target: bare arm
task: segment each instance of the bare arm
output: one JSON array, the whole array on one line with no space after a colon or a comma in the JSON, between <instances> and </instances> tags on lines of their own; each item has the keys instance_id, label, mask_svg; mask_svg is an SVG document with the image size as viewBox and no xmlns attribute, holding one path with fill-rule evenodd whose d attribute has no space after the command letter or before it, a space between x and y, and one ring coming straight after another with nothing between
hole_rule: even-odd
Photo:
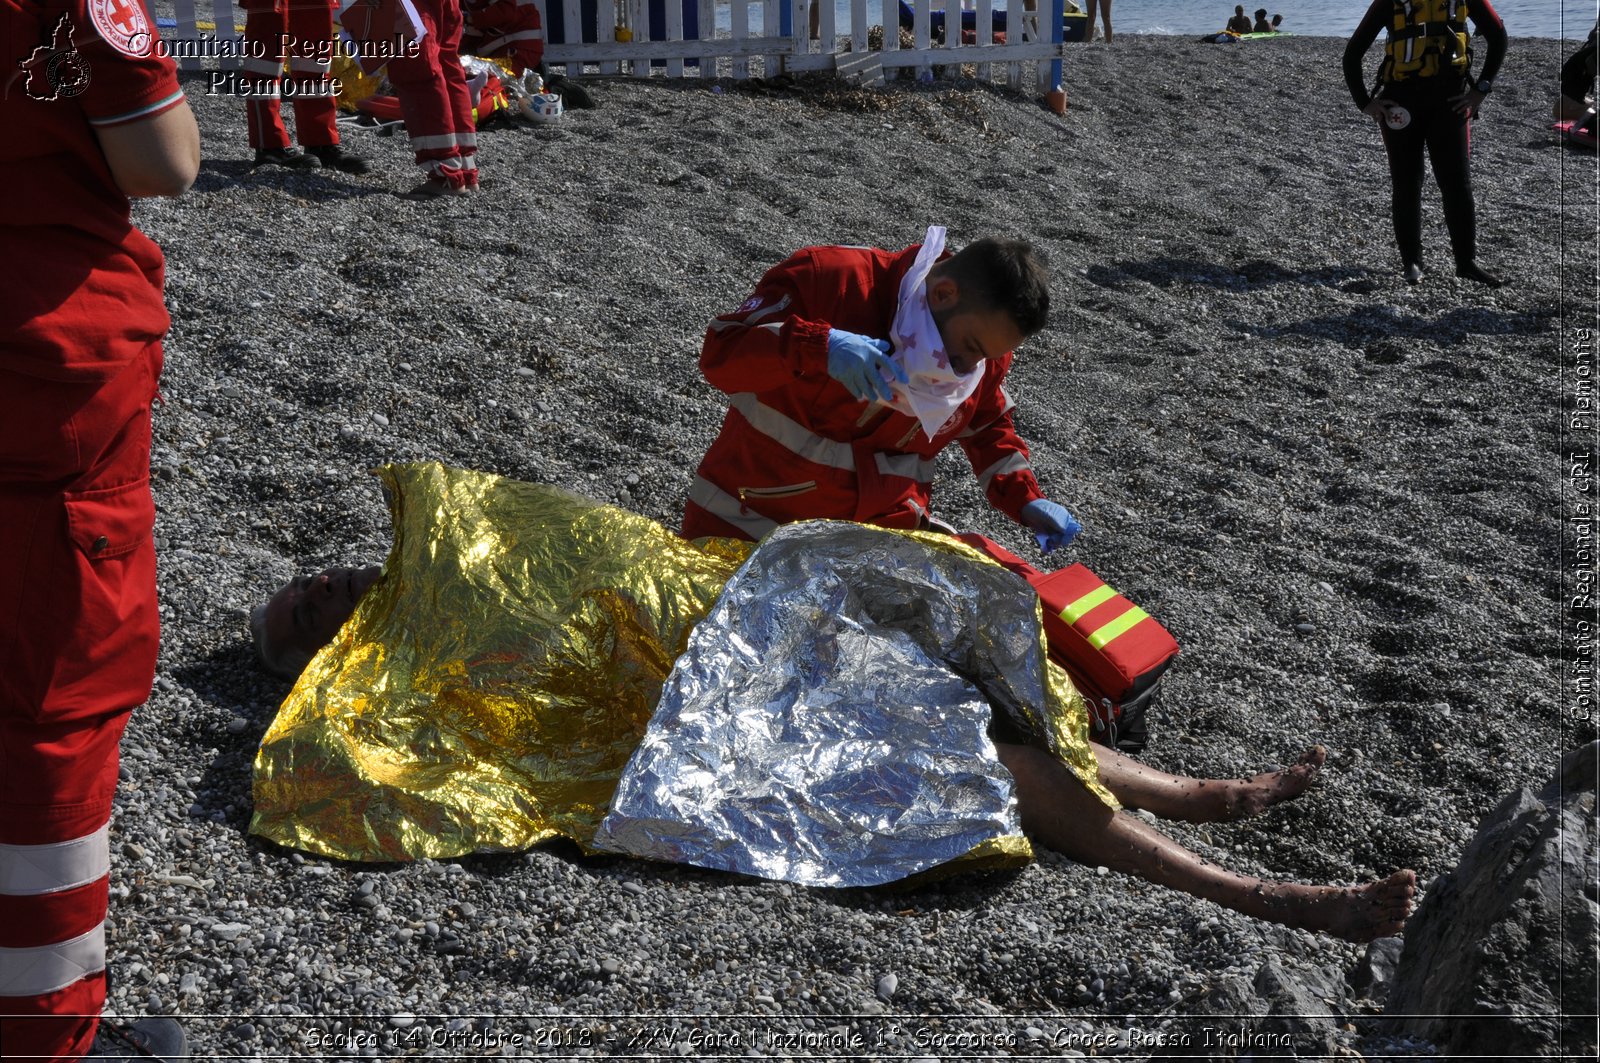
<instances>
[{"instance_id":1,"label":"bare arm","mask_svg":"<svg viewBox=\"0 0 1600 1063\"><path fill-rule=\"evenodd\" d=\"M186 100L150 118L119 124L93 127L117 185L130 198L180 195L190 187L197 176L200 159L200 141L196 121Z\"/></svg>"}]
</instances>

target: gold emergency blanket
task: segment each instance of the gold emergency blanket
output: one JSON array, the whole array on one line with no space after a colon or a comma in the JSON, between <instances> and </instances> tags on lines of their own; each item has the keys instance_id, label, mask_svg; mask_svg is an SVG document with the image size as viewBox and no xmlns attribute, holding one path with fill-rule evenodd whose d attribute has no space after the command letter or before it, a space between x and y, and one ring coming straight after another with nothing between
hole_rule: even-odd
<instances>
[{"instance_id":1,"label":"gold emergency blanket","mask_svg":"<svg viewBox=\"0 0 1600 1063\"><path fill-rule=\"evenodd\" d=\"M383 573L334 640L308 664L262 740L255 764L253 832L290 847L353 861L395 861L524 848L559 835L589 847L688 638L752 548L729 539L686 541L646 518L554 488L429 463L382 467L395 538ZM1064 673L1048 665L1045 703L1026 713L1033 729L1108 805L1086 737L1086 708ZM958 867L1018 865L1030 857L1023 838L991 838L968 853ZM941 539L938 544L992 565L974 551ZM932 541L930 535L873 533Z\"/></svg>"},{"instance_id":2,"label":"gold emergency blanket","mask_svg":"<svg viewBox=\"0 0 1600 1063\"><path fill-rule=\"evenodd\" d=\"M748 552L748 544L725 540L686 541L648 519L555 488L431 464L389 466L377 471L386 485L395 536L382 579L365 594L351 619L305 669L262 741L255 764L253 831L281 844L346 860L386 861L524 848L559 835L588 845L686 638Z\"/></svg>"}]
</instances>

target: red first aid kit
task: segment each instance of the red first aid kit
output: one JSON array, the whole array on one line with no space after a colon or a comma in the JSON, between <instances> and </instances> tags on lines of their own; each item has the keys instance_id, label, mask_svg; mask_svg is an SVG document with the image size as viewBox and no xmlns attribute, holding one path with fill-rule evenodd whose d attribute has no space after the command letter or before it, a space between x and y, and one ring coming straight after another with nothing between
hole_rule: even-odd
<instances>
[{"instance_id":1,"label":"red first aid kit","mask_svg":"<svg viewBox=\"0 0 1600 1063\"><path fill-rule=\"evenodd\" d=\"M1050 658L1066 671L1090 705L1092 740L1133 753L1143 748L1147 737L1145 714L1159 681L1180 649L1174 638L1158 621L1113 589L1080 562L1047 574L990 540L973 532L956 536L1027 580L1038 594Z\"/></svg>"}]
</instances>

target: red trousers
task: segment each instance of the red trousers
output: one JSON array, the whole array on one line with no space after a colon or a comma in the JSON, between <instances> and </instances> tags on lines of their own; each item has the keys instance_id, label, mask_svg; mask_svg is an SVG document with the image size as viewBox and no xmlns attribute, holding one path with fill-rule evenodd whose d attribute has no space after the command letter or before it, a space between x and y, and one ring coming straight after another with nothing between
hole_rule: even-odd
<instances>
[{"instance_id":1,"label":"red trousers","mask_svg":"<svg viewBox=\"0 0 1600 1063\"><path fill-rule=\"evenodd\" d=\"M0 1040L6 1056L78 1059L90 1046L103 1004L109 849L106 832L118 773L118 743L131 709L148 698L154 674L158 637L152 499L149 486L150 409L162 360L159 343L102 381L64 383L14 372L0 359L0 1015Z\"/></svg>"},{"instance_id":2,"label":"red trousers","mask_svg":"<svg viewBox=\"0 0 1600 1063\"><path fill-rule=\"evenodd\" d=\"M288 148L290 140L282 120L279 93L292 94L297 138L302 147L338 145L337 104L329 74L334 43L332 10L326 0L240 0L246 11L245 39L247 50L242 66L254 93L246 101L249 146L255 150ZM284 59L289 59L290 75L286 82L281 76Z\"/></svg>"},{"instance_id":3,"label":"red trousers","mask_svg":"<svg viewBox=\"0 0 1600 1063\"><path fill-rule=\"evenodd\" d=\"M388 61L387 76L398 98L417 164L429 175L439 177L457 186L477 185L475 126L473 120L473 103L458 56L463 21L458 0L415 0L414 5L428 31L413 57L399 57Z\"/></svg>"}]
</instances>

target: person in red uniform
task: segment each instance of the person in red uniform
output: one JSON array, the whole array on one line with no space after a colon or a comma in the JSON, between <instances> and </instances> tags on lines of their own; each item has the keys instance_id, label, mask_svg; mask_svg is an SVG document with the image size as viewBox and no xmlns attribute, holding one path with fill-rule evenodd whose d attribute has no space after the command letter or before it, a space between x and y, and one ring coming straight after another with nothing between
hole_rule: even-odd
<instances>
[{"instance_id":1,"label":"person in red uniform","mask_svg":"<svg viewBox=\"0 0 1600 1063\"><path fill-rule=\"evenodd\" d=\"M1440 190L1457 276L1495 288L1504 282L1478 265L1475 203L1470 180L1471 119L1478 117L1507 51L1507 32L1489 0L1373 0L1343 53L1343 72L1355 106L1377 120L1388 157L1392 185L1391 214L1406 283L1417 284L1423 280L1421 199L1425 151ZM1387 43L1376 89L1369 94L1363 82L1360 64L1379 32L1387 30ZM1469 18L1488 44L1480 73L1472 76L1468 29Z\"/></svg>"},{"instance_id":2,"label":"person in red uniform","mask_svg":"<svg viewBox=\"0 0 1600 1063\"><path fill-rule=\"evenodd\" d=\"M200 137L170 60L157 51L154 19L138 0L0 0L0 260L26 264L27 275L0 286L0 628L0 1016L0 1040L6 1055L75 1060L91 1050L106 1056L183 1054L183 1032L169 1019L147 1020L121 1032L97 1019L105 998L105 934L110 849L107 832L119 766L118 743L129 714L152 690L158 638L152 497L149 485L150 417L169 319L162 299L164 258L156 245L131 225L129 197L181 194L198 174Z\"/></svg>"},{"instance_id":3,"label":"person in red uniform","mask_svg":"<svg viewBox=\"0 0 1600 1063\"><path fill-rule=\"evenodd\" d=\"M539 10L533 0L462 0L463 29L460 52L485 58L506 57L510 62L514 73L519 76L529 71L537 71L542 63L545 41Z\"/></svg>"},{"instance_id":4,"label":"person in red uniform","mask_svg":"<svg viewBox=\"0 0 1600 1063\"><path fill-rule=\"evenodd\" d=\"M294 168L332 168L354 174L366 174L370 168L364 160L343 152L336 123L337 109L334 87L329 75L333 50L333 12L328 0L239 0L246 12L244 73L247 77L247 131L250 148L255 149L254 166L279 165ZM293 152L281 116L280 99L283 63L287 57L290 70L289 82L294 107L296 136L305 153Z\"/></svg>"},{"instance_id":5,"label":"person in red uniform","mask_svg":"<svg viewBox=\"0 0 1600 1063\"><path fill-rule=\"evenodd\" d=\"M991 504L1034 531L1045 550L1068 544L1081 527L1065 508L1045 498L1029 463L1029 450L1012 425L1012 401L1003 387L1015 345L1044 326L1049 306L1047 270L1042 258L1025 243L984 239L936 262L909 297L924 297L948 364L968 393L930 434L923 421L897 406L894 387L906 379L887 339L902 314L902 280L914 267L923 245L896 252L857 247L807 247L770 269L738 310L716 318L706 333L699 365L707 380L730 396L730 409L690 488L682 529L685 537L718 536L757 540L779 524L807 518L849 519L903 530L929 527L934 459L952 442L963 448Z\"/></svg>"},{"instance_id":6,"label":"person in red uniform","mask_svg":"<svg viewBox=\"0 0 1600 1063\"><path fill-rule=\"evenodd\" d=\"M472 97L460 61L460 43L463 27L460 0L413 0L415 8L427 31L412 53L389 60L386 73L398 99L416 161L425 174L424 181L408 193L409 198L432 199L475 192L479 185Z\"/></svg>"}]
</instances>

